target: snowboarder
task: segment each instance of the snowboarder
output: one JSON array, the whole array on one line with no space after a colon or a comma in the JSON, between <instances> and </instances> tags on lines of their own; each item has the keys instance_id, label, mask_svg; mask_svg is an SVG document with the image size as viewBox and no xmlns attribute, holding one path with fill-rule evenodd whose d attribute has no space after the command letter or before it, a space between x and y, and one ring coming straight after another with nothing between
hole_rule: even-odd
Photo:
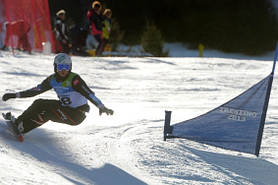
<instances>
[{"instance_id":1,"label":"snowboarder","mask_svg":"<svg viewBox=\"0 0 278 185\"><path fill-rule=\"evenodd\" d=\"M42 125L50 120L54 122L64 123L70 125L79 125L86 117L85 113L89 112L90 107L89 106L87 100L91 101L96 106L99 108L99 114L105 113L108 115L113 115L113 111L104 106L100 99L95 96L94 92L90 90L90 89L78 74L71 72L72 68L72 61L69 55L62 53L58 53L54 59L54 71L55 73L46 78L41 84L31 89L15 93L7 93L3 95L2 100L6 101L12 98L21 98L32 97L42 93L53 88L58 96L59 100L41 99L35 100L32 105L12 122L19 133L26 133Z\"/></svg>"}]
</instances>

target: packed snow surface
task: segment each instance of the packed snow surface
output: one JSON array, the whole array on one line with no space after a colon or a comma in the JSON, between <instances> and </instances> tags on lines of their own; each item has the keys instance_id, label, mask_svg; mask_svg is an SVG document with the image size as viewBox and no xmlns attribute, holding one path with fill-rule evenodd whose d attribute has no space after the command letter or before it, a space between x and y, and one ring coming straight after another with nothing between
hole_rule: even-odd
<instances>
[{"instance_id":1,"label":"packed snow surface","mask_svg":"<svg viewBox=\"0 0 278 185\"><path fill-rule=\"evenodd\" d=\"M90 103L91 110L84 122L77 126L70 126L57 123L49 122L25 135L25 141L21 143L17 141L7 133L2 119L0 119L0 184L7 185L39 184L80 185L133 185L149 184L153 185L192 184L201 184L206 185L213 184L276 185L278 180L278 80L275 74L267 115L260 154L258 158L252 155L222 149L183 139L170 139L164 142L163 137L164 114L166 109L172 111L172 124L200 115L224 103L247 89L268 75L271 71L273 62L270 56L258 58L246 57L235 55L218 55L214 53L208 57L200 58L196 56L159 58L151 57L138 58L132 57L72 57L73 63L73 71L79 74L108 108L112 108L115 112L114 116L99 115L96 107ZM0 52L1 96L7 92L17 92L31 88L37 85L53 72L53 61L54 55L48 55L16 53ZM0 106L1 112L11 111L14 115L19 116L36 98L58 99L53 90L32 98L15 99L4 102L0 99Z\"/></svg>"}]
</instances>

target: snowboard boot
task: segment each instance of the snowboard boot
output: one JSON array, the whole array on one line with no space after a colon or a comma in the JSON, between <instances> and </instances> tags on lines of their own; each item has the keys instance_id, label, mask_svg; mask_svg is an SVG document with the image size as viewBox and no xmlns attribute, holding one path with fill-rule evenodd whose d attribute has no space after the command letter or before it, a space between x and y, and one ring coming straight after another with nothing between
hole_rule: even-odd
<instances>
[{"instance_id":1,"label":"snowboard boot","mask_svg":"<svg viewBox=\"0 0 278 185\"><path fill-rule=\"evenodd\" d=\"M21 133L20 125L22 125L22 122L20 122L10 113L12 112L7 112L9 113L3 114L4 119L8 120L8 122L9 120L11 125L13 129L13 131L14 131L16 135L21 135L22 131Z\"/></svg>"}]
</instances>

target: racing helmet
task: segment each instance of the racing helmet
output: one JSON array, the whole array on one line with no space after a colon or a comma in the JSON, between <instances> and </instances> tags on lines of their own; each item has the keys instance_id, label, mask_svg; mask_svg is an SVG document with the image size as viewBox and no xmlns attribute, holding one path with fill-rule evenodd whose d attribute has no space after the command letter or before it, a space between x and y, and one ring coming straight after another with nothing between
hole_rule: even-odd
<instances>
[{"instance_id":1,"label":"racing helmet","mask_svg":"<svg viewBox=\"0 0 278 185\"><path fill-rule=\"evenodd\" d=\"M59 71L64 70L71 71L72 67L72 61L70 56L64 53L60 53L56 55L54 59L54 71L55 73Z\"/></svg>"}]
</instances>

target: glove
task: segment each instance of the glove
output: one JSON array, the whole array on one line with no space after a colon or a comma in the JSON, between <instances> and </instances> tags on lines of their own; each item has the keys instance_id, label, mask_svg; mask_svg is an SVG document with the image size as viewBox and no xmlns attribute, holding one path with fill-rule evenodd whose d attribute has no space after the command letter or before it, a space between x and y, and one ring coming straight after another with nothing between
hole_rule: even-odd
<instances>
[{"instance_id":1,"label":"glove","mask_svg":"<svg viewBox=\"0 0 278 185\"><path fill-rule=\"evenodd\" d=\"M102 113L106 113L108 115L113 115L114 111L111 109L106 108L104 105L100 107L99 108L99 115L102 115Z\"/></svg>"},{"instance_id":2,"label":"glove","mask_svg":"<svg viewBox=\"0 0 278 185\"><path fill-rule=\"evenodd\" d=\"M3 95L2 99L3 101L7 101L7 100L12 98L16 98L16 94L14 93L7 93Z\"/></svg>"}]
</instances>

